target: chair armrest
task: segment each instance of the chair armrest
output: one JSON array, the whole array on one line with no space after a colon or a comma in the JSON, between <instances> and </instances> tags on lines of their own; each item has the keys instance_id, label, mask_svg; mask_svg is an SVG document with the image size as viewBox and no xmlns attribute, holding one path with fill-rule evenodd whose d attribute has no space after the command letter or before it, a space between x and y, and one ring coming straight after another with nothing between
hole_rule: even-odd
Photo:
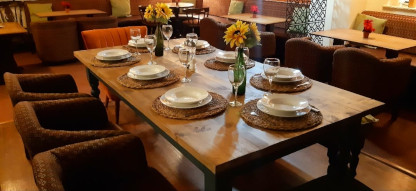
<instances>
[{"instance_id":1,"label":"chair armrest","mask_svg":"<svg viewBox=\"0 0 416 191\"><path fill-rule=\"evenodd\" d=\"M46 191L65 191L62 181L62 170L55 156L49 152L44 152L38 154L33 158L32 163L33 172L35 181L39 189L39 190Z\"/></svg>"},{"instance_id":2,"label":"chair armrest","mask_svg":"<svg viewBox=\"0 0 416 191\"><path fill-rule=\"evenodd\" d=\"M15 74L16 77L20 85L22 90L26 92L41 93L74 93L78 92L76 84L72 76L68 74Z\"/></svg>"}]
</instances>

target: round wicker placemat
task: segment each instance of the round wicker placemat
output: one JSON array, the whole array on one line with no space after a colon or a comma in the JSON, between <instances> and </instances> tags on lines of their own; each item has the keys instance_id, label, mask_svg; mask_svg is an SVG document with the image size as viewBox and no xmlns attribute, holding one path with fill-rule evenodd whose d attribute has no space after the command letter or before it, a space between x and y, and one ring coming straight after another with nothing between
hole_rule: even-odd
<instances>
[{"instance_id":1,"label":"round wicker placemat","mask_svg":"<svg viewBox=\"0 0 416 191\"><path fill-rule=\"evenodd\" d=\"M132 56L129 58L117 61L101 61L97 59L94 57L92 62L92 66L99 67L107 68L114 67L119 67L132 65L137 63L140 62L141 58L139 57Z\"/></svg>"},{"instance_id":2,"label":"round wicker placemat","mask_svg":"<svg viewBox=\"0 0 416 191\"><path fill-rule=\"evenodd\" d=\"M221 71L227 71L229 66L230 65L233 63L226 63L218 61L214 58L210 58L212 59L209 59L204 62L204 66L211 69ZM247 65L246 63L246 69L249 69L254 67L255 66L255 62L254 61L250 61Z\"/></svg>"},{"instance_id":3,"label":"round wicker placemat","mask_svg":"<svg viewBox=\"0 0 416 191\"><path fill-rule=\"evenodd\" d=\"M305 76L304 79L298 82L288 83L277 83L273 82L272 88L271 92L286 93L290 93L303 91L308 89L312 86L312 82L309 78ZM250 84L254 87L261 90L265 91L269 91L270 84L269 84L268 80L263 78L260 74L256 74L250 78Z\"/></svg>"},{"instance_id":4,"label":"round wicker placemat","mask_svg":"<svg viewBox=\"0 0 416 191\"><path fill-rule=\"evenodd\" d=\"M212 46L209 46L209 47L202 49L197 49L195 54L198 55L208 54L212 53L216 51L216 48ZM180 47L179 46L175 46L172 50L173 53L177 54L179 50Z\"/></svg>"},{"instance_id":5,"label":"round wicker placemat","mask_svg":"<svg viewBox=\"0 0 416 191\"><path fill-rule=\"evenodd\" d=\"M263 128L277 130L295 130L306 129L314 127L318 125L322 122L323 117L321 112L312 110L307 114L299 117L294 117L288 118L273 116L265 113L261 111L257 108L257 103L258 99L247 102L243 107L241 111L241 116L246 123L251 126L258 128Z\"/></svg>"},{"instance_id":6,"label":"round wicker placemat","mask_svg":"<svg viewBox=\"0 0 416 191\"><path fill-rule=\"evenodd\" d=\"M169 72L171 73L167 76L163 78L152 80L139 80L133 79L127 76L127 74L123 74L123 75L118 77L117 79L119 83L126 87L136 89L148 89L162 87L172 84L176 82L181 78L173 72Z\"/></svg>"},{"instance_id":7,"label":"round wicker placemat","mask_svg":"<svg viewBox=\"0 0 416 191\"><path fill-rule=\"evenodd\" d=\"M127 50L131 53L136 53L137 50L139 53L149 53L149 50L145 47L140 47L136 49L137 48L128 45L124 45L123 48Z\"/></svg>"},{"instance_id":8,"label":"round wicker placemat","mask_svg":"<svg viewBox=\"0 0 416 191\"><path fill-rule=\"evenodd\" d=\"M168 118L179 119L191 120L194 119L200 119L210 117L218 114L224 112L228 105L228 101L225 98L218 94L212 92L208 92L210 93L212 97L212 101L206 105L205 105L201 107L189 109L182 109L172 108L165 105L160 101L160 96L153 102L152 107L153 111L154 111L160 115L161 115Z\"/></svg>"}]
</instances>

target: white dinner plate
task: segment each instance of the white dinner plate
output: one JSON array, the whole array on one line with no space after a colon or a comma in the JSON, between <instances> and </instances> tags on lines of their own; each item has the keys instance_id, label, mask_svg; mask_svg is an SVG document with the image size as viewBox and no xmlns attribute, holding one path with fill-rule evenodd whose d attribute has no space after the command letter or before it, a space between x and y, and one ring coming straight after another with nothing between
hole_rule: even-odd
<instances>
[{"instance_id":1,"label":"white dinner plate","mask_svg":"<svg viewBox=\"0 0 416 191\"><path fill-rule=\"evenodd\" d=\"M196 46L197 49L201 49L208 48L210 45L207 41L203 40L198 40Z\"/></svg>"},{"instance_id":2,"label":"white dinner plate","mask_svg":"<svg viewBox=\"0 0 416 191\"><path fill-rule=\"evenodd\" d=\"M96 56L98 60L99 59L112 60L118 60L127 58L131 56L131 53L129 51L122 49L107 49L109 50L105 50L98 52Z\"/></svg>"},{"instance_id":3,"label":"white dinner plate","mask_svg":"<svg viewBox=\"0 0 416 191\"><path fill-rule=\"evenodd\" d=\"M153 80L161 78L168 76L170 72L169 70L165 70L165 71L154 76L149 77L139 76L133 73L128 72L127 75L129 77L133 79L142 80Z\"/></svg>"},{"instance_id":4,"label":"white dinner plate","mask_svg":"<svg viewBox=\"0 0 416 191\"><path fill-rule=\"evenodd\" d=\"M209 94L207 91L201 88L194 87L188 86L183 86L181 87L180 87L168 90L164 95L166 99L167 100L172 103L183 104L191 104L200 102L200 101L205 99Z\"/></svg>"},{"instance_id":5,"label":"white dinner plate","mask_svg":"<svg viewBox=\"0 0 416 191\"><path fill-rule=\"evenodd\" d=\"M284 67L280 67L280 68L276 77L273 78L273 82L278 82L282 83L289 82L296 82L300 81L304 79L304 75L300 72L300 70ZM263 72L262 74L261 74L264 79L268 79L267 78Z\"/></svg>"},{"instance_id":6,"label":"white dinner plate","mask_svg":"<svg viewBox=\"0 0 416 191\"><path fill-rule=\"evenodd\" d=\"M208 96L204 99L198 102L190 104L186 104L176 103L170 102L170 101L166 99L165 95L162 95L160 98L161 103L169 107L181 109L189 109L194 108L201 107L207 104L212 101L212 97L209 93Z\"/></svg>"},{"instance_id":7,"label":"white dinner plate","mask_svg":"<svg viewBox=\"0 0 416 191\"><path fill-rule=\"evenodd\" d=\"M130 68L129 73L133 74L137 76L144 77L155 77L160 76L160 74L165 72L167 70L164 66L158 65L139 65L141 66L137 66Z\"/></svg>"},{"instance_id":8,"label":"white dinner plate","mask_svg":"<svg viewBox=\"0 0 416 191\"><path fill-rule=\"evenodd\" d=\"M215 59L218 61L226 63L235 63L236 59L235 52L233 51L221 51L219 52L218 52Z\"/></svg>"},{"instance_id":9,"label":"white dinner plate","mask_svg":"<svg viewBox=\"0 0 416 191\"><path fill-rule=\"evenodd\" d=\"M266 113L274 116L283 117L297 117L302 116L308 113L311 109L307 100L303 98L294 95L282 94L270 94L266 96L265 96L257 102L257 106L259 110Z\"/></svg>"},{"instance_id":10,"label":"white dinner plate","mask_svg":"<svg viewBox=\"0 0 416 191\"><path fill-rule=\"evenodd\" d=\"M145 40L144 38L141 38L137 43L133 40L129 40L128 45L134 47L140 48L144 48L146 47ZM146 40L149 41L153 41L150 39Z\"/></svg>"}]
</instances>

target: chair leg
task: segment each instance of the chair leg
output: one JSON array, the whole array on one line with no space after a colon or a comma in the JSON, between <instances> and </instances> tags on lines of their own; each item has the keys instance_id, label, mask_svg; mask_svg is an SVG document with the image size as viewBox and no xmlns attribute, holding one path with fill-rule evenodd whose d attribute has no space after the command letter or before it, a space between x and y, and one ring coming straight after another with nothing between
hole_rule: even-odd
<instances>
[{"instance_id":1,"label":"chair leg","mask_svg":"<svg viewBox=\"0 0 416 191\"><path fill-rule=\"evenodd\" d=\"M115 122L117 124L119 124L119 119L120 105L120 99L116 99L118 100L115 100L115 119L116 117Z\"/></svg>"}]
</instances>

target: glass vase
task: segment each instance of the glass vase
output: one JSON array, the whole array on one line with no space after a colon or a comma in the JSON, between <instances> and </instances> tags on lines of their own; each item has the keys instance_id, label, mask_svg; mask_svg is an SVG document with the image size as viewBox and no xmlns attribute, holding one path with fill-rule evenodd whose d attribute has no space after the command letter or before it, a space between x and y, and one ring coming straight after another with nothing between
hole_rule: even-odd
<instances>
[{"instance_id":1,"label":"glass vase","mask_svg":"<svg viewBox=\"0 0 416 191\"><path fill-rule=\"evenodd\" d=\"M246 70L245 64L244 53L244 47L242 46L237 48L237 55L235 64L238 65L243 65ZM237 91L237 95L244 95L245 93L246 88L246 84L247 74L244 79L242 84L238 87ZM235 90L233 87L233 92L234 94Z\"/></svg>"},{"instance_id":2,"label":"glass vase","mask_svg":"<svg viewBox=\"0 0 416 191\"><path fill-rule=\"evenodd\" d=\"M159 24L156 27L156 31L155 33L156 39L155 56L163 56L164 48L164 39L161 27L163 25Z\"/></svg>"}]
</instances>

